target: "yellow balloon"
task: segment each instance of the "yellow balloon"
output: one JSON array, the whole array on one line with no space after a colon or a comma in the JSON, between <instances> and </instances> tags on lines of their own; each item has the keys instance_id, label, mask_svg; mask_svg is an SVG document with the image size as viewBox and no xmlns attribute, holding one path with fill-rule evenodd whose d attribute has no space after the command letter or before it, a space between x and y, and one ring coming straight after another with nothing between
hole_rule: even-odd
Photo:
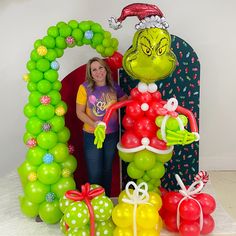
<instances>
[{"instance_id":1,"label":"yellow balloon","mask_svg":"<svg viewBox=\"0 0 236 236\"><path fill-rule=\"evenodd\" d=\"M158 211L159 211L162 205L162 200L159 194L154 192L149 192L149 203L151 203L157 210Z\"/></svg>"},{"instance_id":2,"label":"yellow balloon","mask_svg":"<svg viewBox=\"0 0 236 236\"><path fill-rule=\"evenodd\" d=\"M133 232L131 227L125 228L116 227L114 231L113 232L113 236L133 236Z\"/></svg>"},{"instance_id":3,"label":"yellow balloon","mask_svg":"<svg viewBox=\"0 0 236 236\"><path fill-rule=\"evenodd\" d=\"M161 217L159 217L158 224L156 225L156 229L159 233L163 227L163 222Z\"/></svg>"},{"instance_id":4,"label":"yellow balloon","mask_svg":"<svg viewBox=\"0 0 236 236\"><path fill-rule=\"evenodd\" d=\"M129 199L129 197L128 197L125 190L123 190L119 195L118 199L118 203L122 203L123 202L122 199L126 199L124 198ZM129 189L130 193L132 194L133 193L133 189Z\"/></svg>"},{"instance_id":5,"label":"yellow balloon","mask_svg":"<svg viewBox=\"0 0 236 236\"><path fill-rule=\"evenodd\" d=\"M148 230L142 230L138 231L137 236L159 236L160 234L161 233L154 229L150 229Z\"/></svg>"},{"instance_id":6,"label":"yellow balloon","mask_svg":"<svg viewBox=\"0 0 236 236\"><path fill-rule=\"evenodd\" d=\"M136 219L138 227L139 227L142 229L151 229L155 227L158 222L159 218L159 214L156 209L156 208L151 205L147 204L142 204L138 206L137 210L137 214Z\"/></svg>"},{"instance_id":7,"label":"yellow balloon","mask_svg":"<svg viewBox=\"0 0 236 236\"><path fill-rule=\"evenodd\" d=\"M112 218L114 223L118 226L124 228L131 226L133 223L133 210L134 206L130 204L125 203L121 203L117 205L116 205L112 212Z\"/></svg>"}]
</instances>

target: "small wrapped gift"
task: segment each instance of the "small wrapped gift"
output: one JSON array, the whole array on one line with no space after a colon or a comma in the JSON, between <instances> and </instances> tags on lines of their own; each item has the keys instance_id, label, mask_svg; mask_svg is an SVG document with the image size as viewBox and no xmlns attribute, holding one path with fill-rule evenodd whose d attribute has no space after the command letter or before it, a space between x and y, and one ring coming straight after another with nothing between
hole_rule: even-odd
<instances>
[{"instance_id":1,"label":"small wrapped gift","mask_svg":"<svg viewBox=\"0 0 236 236\"><path fill-rule=\"evenodd\" d=\"M158 211L161 207L162 203L161 198L157 193L152 192L148 192L148 187L146 183L141 183L137 185L132 181L127 183L125 191L121 192L118 200L118 204L114 208L112 213L112 217L114 224L115 222L116 227L113 233L114 236L127 235L140 236L144 236L159 235L160 233L162 222L160 217Z\"/></svg>"},{"instance_id":2,"label":"small wrapped gift","mask_svg":"<svg viewBox=\"0 0 236 236\"><path fill-rule=\"evenodd\" d=\"M111 216L113 207L113 203L109 198L104 195L104 190L102 187L95 185L91 185L87 183L81 186L81 193L77 190L70 190L66 192L64 197L60 199L60 208L64 215L61 220L61 228L62 232L66 234L77 235L94 236L98 232L100 232L100 235L108 235L112 236L114 225L111 220Z\"/></svg>"},{"instance_id":3,"label":"small wrapped gift","mask_svg":"<svg viewBox=\"0 0 236 236\"><path fill-rule=\"evenodd\" d=\"M210 195L206 193L200 193L206 182L203 175L201 178L199 175L194 179L196 180L191 186L187 187L185 186L179 176L175 175L177 181L181 188L178 193L173 191L165 193L162 198L163 202L162 208L160 212L164 222L167 230L174 232L179 232L182 236L186 235L197 236L201 234L207 234L212 232L215 225L213 217L211 215L215 209L216 205L215 199Z\"/></svg>"}]
</instances>

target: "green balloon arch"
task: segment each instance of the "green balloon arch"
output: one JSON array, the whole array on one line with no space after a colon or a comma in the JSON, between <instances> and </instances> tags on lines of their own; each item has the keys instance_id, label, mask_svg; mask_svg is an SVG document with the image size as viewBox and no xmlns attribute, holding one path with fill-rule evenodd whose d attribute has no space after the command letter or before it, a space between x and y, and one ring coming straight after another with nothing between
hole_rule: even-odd
<instances>
[{"instance_id":1,"label":"green balloon arch","mask_svg":"<svg viewBox=\"0 0 236 236\"><path fill-rule=\"evenodd\" d=\"M47 35L42 38L35 41L33 50L31 51L30 58L26 66L29 72L24 75L24 80L27 81L27 88L30 93L28 98L28 102L24 107L24 114L28 119L26 123L26 130L23 139L28 148L26 155L26 159L18 169L18 171L24 192L24 195L19 197L20 201L21 210L24 215L34 218L39 215L42 220L50 225L59 222L63 214L59 207L59 200L67 190L75 189L76 185L73 176L74 171L76 170L77 164L75 157L71 154L67 143L70 137L70 131L65 125L65 121L64 116L67 111L67 104L61 100L60 90L62 86L58 78L59 63L56 59L62 57L66 48L72 48L76 46L90 45L93 48L103 57L110 57L117 51L118 45L118 39L112 38L111 33L103 29L100 24L89 20L80 22L72 20L67 23L61 21L55 25L48 28Z\"/></svg>"}]
</instances>

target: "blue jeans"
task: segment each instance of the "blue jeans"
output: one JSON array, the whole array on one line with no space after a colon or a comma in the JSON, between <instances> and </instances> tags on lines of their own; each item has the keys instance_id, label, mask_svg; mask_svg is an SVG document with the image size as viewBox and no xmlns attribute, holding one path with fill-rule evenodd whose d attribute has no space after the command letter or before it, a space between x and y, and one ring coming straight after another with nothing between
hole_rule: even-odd
<instances>
[{"instance_id":1,"label":"blue jeans","mask_svg":"<svg viewBox=\"0 0 236 236\"><path fill-rule=\"evenodd\" d=\"M88 179L90 184L98 184L104 187L107 196L110 196L111 187L112 173L112 166L113 160L115 156L116 150L116 146L118 142L119 138L119 136L118 132L107 134L105 140L103 144L103 148L99 149L94 145L94 134L88 133L84 131L83 133L84 143L84 152L86 164L87 165Z\"/></svg>"}]
</instances>

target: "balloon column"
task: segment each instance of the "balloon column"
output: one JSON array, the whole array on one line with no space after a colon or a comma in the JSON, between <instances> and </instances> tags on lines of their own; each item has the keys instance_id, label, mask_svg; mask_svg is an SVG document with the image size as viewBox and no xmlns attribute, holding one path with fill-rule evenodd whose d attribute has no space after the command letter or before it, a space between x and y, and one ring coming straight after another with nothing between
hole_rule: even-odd
<instances>
[{"instance_id":1,"label":"balloon column","mask_svg":"<svg viewBox=\"0 0 236 236\"><path fill-rule=\"evenodd\" d=\"M67 106L61 99L60 91L61 87L61 83L58 79L59 76L58 71L60 67L59 63L56 59L63 56L64 50L76 46L89 45L104 57L111 57L110 62L114 64L119 62L110 56L117 55L118 40L111 37L110 33L102 28L100 24L90 21L77 22L76 20L72 20L67 23L61 21L55 25L48 28L46 36L35 41L33 50L31 51L30 58L26 66L29 72L22 77L27 82L27 86L29 93L28 102L24 108L24 114L28 119L26 123L26 131L24 135L24 142L28 148L26 159L18 169L18 171L24 191L24 196L20 196L20 203L22 212L29 217L36 217L38 214L42 220L47 223L55 223L59 221L63 215L59 207L59 198L62 197L67 190L75 189L75 182L72 174L76 170L77 162L71 151L73 149L68 146L68 141L70 137L70 131L65 125L64 115L67 113Z\"/></svg>"},{"instance_id":2,"label":"balloon column","mask_svg":"<svg viewBox=\"0 0 236 236\"><path fill-rule=\"evenodd\" d=\"M135 3L125 7L122 11L121 16L117 19L113 17L110 20L110 26L116 29L121 28L121 23L127 16L137 16L141 22L136 25L137 32L134 34L132 46L125 52L123 59L123 68L132 78L140 81L137 87L131 91L129 100L117 103L111 106L106 114L102 123L98 125L95 131L95 143L98 148L102 146L106 125L109 121L112 112L117 109L125 106L126 108L122 123L125 130L117 146L119 151L120 158L128 163L127 172L132 179L136 179L138 184L144 182L148 183L149 191L156 191L160 183L160 179L165 173L164 163L171 159L174 145L186 145L199 140L198 129L195 118L192 112L178 105L178 101L174 98L164 101L161 94L157 89L155 82L164 79L174 71L177 62L174 54L171 50L171 40L169 32L167 31L168 25L161 11L157 6L148 4ZM185 127L189 121L191 132L188 132Z\"/></svg>"}]
</instances>

